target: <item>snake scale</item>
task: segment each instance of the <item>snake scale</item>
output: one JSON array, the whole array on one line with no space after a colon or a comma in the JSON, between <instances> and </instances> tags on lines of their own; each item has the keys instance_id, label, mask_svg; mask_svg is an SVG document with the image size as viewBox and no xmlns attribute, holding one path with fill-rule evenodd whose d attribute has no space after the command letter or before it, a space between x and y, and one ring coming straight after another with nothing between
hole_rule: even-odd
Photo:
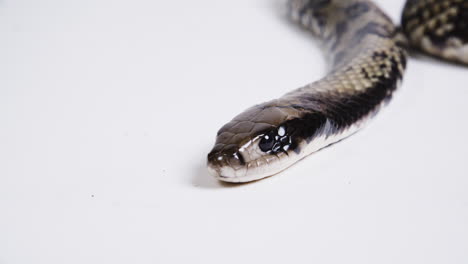
<instances>
[{"instance_id":1,"label":"snake scale","mask_svg":"<svg viewBox=\"0 0 468 264\"><path fill-rule=\"evenodd\" d=\"M468 65L468 0L407 0L403 11L401 27L397 27L383 11L370 0L289 0L288 7L291 19L310 31L321 40L330 65L328 74L320 80L290 92L277 99L253 106L237 116L218 131L215 146L208 155L208 171L220 180L228 182L247 182L261 179L278 173L312 153L348 137L366 125L390 100L394 92L399 86L405 72L408 50L412 49L456 63Z\"/></svg>"}]
</instances>

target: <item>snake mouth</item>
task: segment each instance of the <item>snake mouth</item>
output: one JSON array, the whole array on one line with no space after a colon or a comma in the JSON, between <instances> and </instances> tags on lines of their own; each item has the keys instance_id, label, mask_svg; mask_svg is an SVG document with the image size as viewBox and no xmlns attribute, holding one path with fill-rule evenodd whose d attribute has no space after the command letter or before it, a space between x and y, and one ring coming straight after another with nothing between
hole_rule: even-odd
<instances>
[{"instance_id":1,"label":"snake mouth","mask_svg":"<svg viewBox=\"0 0 468 264\"><path fill-rule=\"evenodd\" d=\"M275 156L275 158L272 156L267 158L263 157L256 160L247 162L241 165L237 157L242 157L241 152L236 155L228 156L223 155L223 153L216 155L211 152L208 156L207 168L210 175L223 182L236 183L242 183L254 181L271 176L280 172L285 168L290 166L289 161L281 162L279 157ZM294 161L296 160L293 156L290 160ZM266 165L270 163L270 167Z\"/></svg>"},{"instance_id":2,"label":"snake mouth","mask_svg":"<svg viewBox=\"0 0 468 264\"><path fill-rule=\"evenodd\" d=\"M218 164L214 164L210 162L208 162L208 166L207 166L209 174L221 181L228 182L242 182L241 177L237 176L238 172L231 167L227 166L221 166Z\"/></svg>"},{"instance_id":3,"label":"snake mouth","mask_svg":"<svg viewBox=\"0 0 468 264\"><path fill-rule=\"evenodd\" d=\"M247 176L247 170L244 168L240 170L235 171L232 167L226 166L222 167L208 163L208 166L207 166L209 174L216 178L217 179L223 182L234 183L243 183L253 181L258 179L257 177L251 176Z\"/></svg>"},{"instance_id":4,"label":"snake mouth","mask_svg":"<svg viewBox=\"0 0 468 264\"><path fill-rule=\"evenodd\" d=\"M236 183L241 181L240 177L237 177L234 175L227 176L226 171L232 170L232 168L226 167L213 166L213 165L209 163L207 168L210 175L221 181L228 182Z\"/></svg>"}]
</instances>

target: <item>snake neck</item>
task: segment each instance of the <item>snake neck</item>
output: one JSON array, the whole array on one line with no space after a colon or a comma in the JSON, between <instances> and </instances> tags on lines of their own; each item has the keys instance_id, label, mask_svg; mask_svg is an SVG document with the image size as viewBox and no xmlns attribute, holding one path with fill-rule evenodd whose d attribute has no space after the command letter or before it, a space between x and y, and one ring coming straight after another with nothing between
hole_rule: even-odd
<instances>
[{"instance_id":1,"label":"snake neck","mask_svg":"<svg viewBox=\"0 0 468 264\"><path fill-rule=\"evenodd\" d=\"M399 29L395 27L390 18L379 9L374 3L364 0L319 0L315 1L305 0L293 0L289 2L290 15L292 19L321 39L325 53L329 62L329 70L332 72L337 71L345 65L350 64L355 60L357 54L361 54L372 49L375 49L376 41L366 37L375 36L386 39L400 40L398 44L404 45Z\"/></svg>"}]
</instances>

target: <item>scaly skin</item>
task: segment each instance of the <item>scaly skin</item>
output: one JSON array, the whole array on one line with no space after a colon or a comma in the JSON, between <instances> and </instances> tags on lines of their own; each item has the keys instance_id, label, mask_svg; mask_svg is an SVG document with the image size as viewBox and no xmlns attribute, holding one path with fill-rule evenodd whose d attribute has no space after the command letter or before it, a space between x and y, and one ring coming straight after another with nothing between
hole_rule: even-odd
<instances>
[{"instance_id":1,"label":"scaly skin","mask_svg":"<svg viewBox=\"0 0 468 264\"><path fill-rule=\"evenodd\" d=\"M468 65L468 0L422 0L416 1L407 1L402 17L402 26L412 46L420 50L433 56L457 63Z\"/></svg>"},{"instance_id":2,"label":"scaly skin","mask_svg":"<svg viewBox=\"0 0 468 264\"><path fill-rule=\"evenodd\" d=\"M369 0L291 0L289 4L291 17L323 41L323 45L330 62L330 71L325 77L318 81L295 90L277 99L254 106L241 113L219 130L214 148L208 155L208 169L214 176L223 181L234 182L246 182L256 180L276 174L312 153L347 137L363 127L381 108L389 102L402 79L406 65L407 54L406 50L407 42L404 36L384 13Z\"/></svg>"}]
</instances>

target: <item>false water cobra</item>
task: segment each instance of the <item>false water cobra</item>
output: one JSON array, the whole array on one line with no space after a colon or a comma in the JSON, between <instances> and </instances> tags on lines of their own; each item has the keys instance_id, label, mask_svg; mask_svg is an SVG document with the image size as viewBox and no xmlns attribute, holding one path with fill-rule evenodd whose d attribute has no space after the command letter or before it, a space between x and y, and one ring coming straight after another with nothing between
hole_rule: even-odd
<instances>
[{"instance_id":1,"label":"false water cobra","mask_svg":"<svg viewBox=\"0 0 468 264\"><path fill-rule=\"evenodd\" d=\"M277 99L253 106L235 117L218 131L215 146L208 155L208 171L218 179L228 182L249 182L267 177L282 171L310 154L350 136L364 126L390 101L393 93L401 83L406 65L408 48L412 48L449 61L468 65L468 0L408 0L404 8L401 27L397 27L383 11L370 0L290 0L288 4L290 17L322 40L330 67L327 75L318 81L292 91Z\"/></svg>"}]
</instances>

